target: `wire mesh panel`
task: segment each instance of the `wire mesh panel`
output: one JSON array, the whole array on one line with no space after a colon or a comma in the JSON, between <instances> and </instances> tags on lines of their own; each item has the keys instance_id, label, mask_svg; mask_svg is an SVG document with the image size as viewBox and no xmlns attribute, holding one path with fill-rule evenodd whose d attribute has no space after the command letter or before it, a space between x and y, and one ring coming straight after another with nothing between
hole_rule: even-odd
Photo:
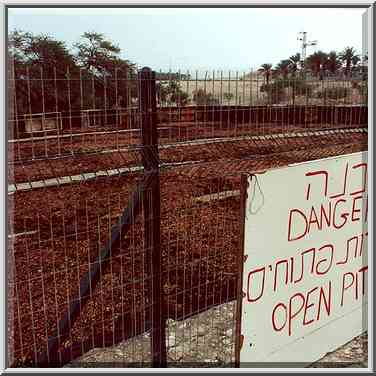
<instances>
[{"instance_id":1,"label":"wire mesh panel","mask_svg":"<svg viewBox=\"0 0 376 376\"><path fill-rule=\"evenodd\" d=\"M234 366L235 357L235 334L239 273L238 266L241 260L240 175L304 161L367 149L367 115L365 82L360 79L297 77L271 79L254 72L243 74L234 72L156 73L136 76L134 72L117 68L102 77L89 70L68 68L63 71L45 67L22 68L10 65L9 79L8 160L8 308L9 365L17 367L35 366L154 366L165 358L168 366Z\"/></svg>"},{"instance_id":2,"label":"wire mesh panel","mask_svg":"<svg viewBox=\"0 0 376 376\"><path fill-rule=\"evenodd\" d=\"M228 365L232 362L234 342L229 334L233 332L235 321L234 300L236 296L237 268L241 251L239 231L240 215L239 180L236 176L197 179L193 182L186 177L171 173L177 183L171 193L171 183L163 192L165 196L162 206L162 246L165 251L167 267L164 274L166 302L166 317L169 319L167 329L168 354L171 365L196 365L207 362L221 362Z\"/></svg>"},{"instance_id":3,"label":"wire mesh panel","mask_svg":"<svg viewBox=\"0 0 376 376\"><path fill-rule=\"evenodd\" d=\"M133 190L140 177L135 176L113 179L98 179L79 185L18 192L14 198L13 227L11 237L10 250L14 266L13 279L9 281L9 291L13 293L14 336L10 354L14 365L43 365L43 361L52 366L62 365L93 348L107 346L148 331L150 323L146 307L151 304L146 295L147 276L145 271L147 260L144 253L143 222L141 203L130 205ZM124 208L129 208L127 215L128 224L120 227L119 241L110 243L112 227L124 216ZM51 353L53 346L57 346L57 351Z\"/></svg>"},{"instance_id":4,"label":"wire mesh panel","mask_svg":"<svg viewBox=\"0 0 376 376\"><path fill-rule=\"evenodd\" d=\"M161 143L202 139L288 132L306 129L339 128L363 125L367 123L367 82L360 77L326 77L322 79L298 75L281 78L267 79L258 72L241 73L237 72L197 72L156 74L156 98L158 109L158 130ZM26 67L10 64L9 81L13 106L8 120L9 156L15 162L24 162L40 158L53 158L75 154L96 153L127 148L141 144L141 129L138 109L139 97L137 76L133 70L115 68L102 75L88 70L68 67L63 71L43 66Z\"/></svg>"},{"instance_id":5,"label":"wire mesh panel","mask_svg":"<svg viewBox=\"0 0 376 376\"><path fill-rule=\"evenodd\" d=\"M339 128L366 123L367 86L365 81L358 77L353 79L328 77L324 79L295 75L267 81L264 76L257 72L244 73L234 72L197 72L161 74L157 79L157 97L160 108L158 121L166 127L160 127L160 139L162 143L210 138L219 138L292 132L307 129Z\"/></svg>"},{"instance_id":6,"label":"wire mesh panel","mask_svg":"<svg viewBox=\"0 0 376 376\"><path fill-rule=\"evenodd\" d=\"M139 143L140 134L137 116L137 79L132 71L116 68L102 75L96 73L89 70L68 67L63 71L58 71L54 68L44 66L20 67L14 64L10 64L9 83L13 88L13 113L8 122L9 139L7 143L16 145L11 156L14 161L23 161L39 158L49 158L86 152L97 152L109 149L117 149Z\"/></svg>"}]
</instances>

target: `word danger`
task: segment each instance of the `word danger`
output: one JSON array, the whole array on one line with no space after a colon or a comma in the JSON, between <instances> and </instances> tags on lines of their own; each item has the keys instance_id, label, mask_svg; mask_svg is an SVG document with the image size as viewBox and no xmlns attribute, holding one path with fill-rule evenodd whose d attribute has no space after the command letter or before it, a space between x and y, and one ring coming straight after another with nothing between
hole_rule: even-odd
<instances>
[{"instance_id":1,"label":"word danger","mask_svg":"<svg viewBox=\"0 0 376 376\"><path fill-rule=\"evenodd\" d=\"M366 193L367 171L367 163L361 163L355 164L350 167L347 162L342 179L342 188L339 193L329 194L329 172L320 170L306 173L307 183L305 196L307 202L314 201L314 204L305 209L301 208L293 208L289 211L287 237L289 242L295 241L303 238L313 231L321 231L330 228L337 230L342 228L347 224L360 221L367 222L368 212L368 196ZM316 194L313 198L313 186L316 187ZM322 200L321 204L317 204L317 196ZM312 182L313 177L319 181ZM353 180L349 179L353 176ZM351 184L351 181L356 182Z\"/></svg>"}]
</instances>

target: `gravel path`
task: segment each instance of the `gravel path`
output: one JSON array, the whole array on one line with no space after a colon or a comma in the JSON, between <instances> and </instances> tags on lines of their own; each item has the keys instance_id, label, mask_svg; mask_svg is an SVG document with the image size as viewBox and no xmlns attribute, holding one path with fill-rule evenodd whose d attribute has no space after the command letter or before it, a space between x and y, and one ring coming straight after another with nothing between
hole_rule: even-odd
<instances>
[{"instance_id":1,"label":"gravel path","mask_svg":"<svg viewBox=\"0 0 376 376\"><path fill-rule=\"evenodd\" d=\"M168 345L168 357L169 367L229 367L234 360L234 349L235 339L234 335L235 321L235 304L231 302L214 308L183 321L168 320L166 341ZM145 334L114 346L103 349L95 348L66 366L67 367L150 367L150 339L149 334ZM364 333L335 351L330 353L309 367L314 368L353 367L359 368L367 367L367 352L368 338L367 333Z\"/></svg>"}]
</instances>

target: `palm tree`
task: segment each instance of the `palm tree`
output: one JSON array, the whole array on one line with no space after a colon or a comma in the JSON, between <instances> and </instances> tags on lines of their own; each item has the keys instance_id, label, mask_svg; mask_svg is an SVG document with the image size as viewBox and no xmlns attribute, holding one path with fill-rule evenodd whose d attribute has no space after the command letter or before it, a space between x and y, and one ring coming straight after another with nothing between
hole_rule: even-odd
<instances>
[{"instance_id":1,"label":"palm tree","mask_svg":"<svg viewBox=\"0 0 376 376\"><path fill-rule=\"evenodd\" d=\"M340 59L339 61L339 57L335 51L330 51L326 62L324 65L327 70L334 75L337 73L341 66L342 65Z\"/></svg>"},{"instance_id":2,"label":"palm tree","mask_svg":"<svg viewBox=\"0 0 376 376\"><path fill-rule=\"evenodd\" d=\"M272 64L266 63L264 64L262 64L260 69L258 71L263 74L266 80L267 86L269 83L270 77L272 73Z\"/></svg>"},{"instance_id":3,"label":"palm tree","mask_svg":"<svg viewBox=\"0 0 376 376\"><path fill-rule=\"evenodd\" d=\"M297 72L300 67L301 61L301 57L300 53L297 53L297 54L290 56L289 60L290 60L290 70L294 76L296 72Z\"/></svg>"},{"instance_id":4,"label":"palm tree","mask_svg":"<svg viewBox=\"0 0 376 376\"><path fill-rule=\"evenodd\" d=\"M358 71L360 70L358 65L361 60L361 58L357 55L355 55L352 59L351 64L352 62L352 71Z\"/></svg>"},{"instance_id":5,"label":"palm tree","mask_svg":"<svg viewBox=\"0 0 376 376\"><path fill-rule=\"evenodd\" d=\"M351 67L355 56L359 56L356 54L356 50L352 47L347 47L340 53L339 57L343 62L345 65L345 72L346 76L349 76L351 73Z\"/></svg>"},{"instance_id":6,"label":"palm tree","mask_svg":"<svg viewBox=\"0 0 376 376\"><path fill-rule=\"evenodd\" d=\"M320 50L316 52L307 57L306 60L305 65L309 67L314 73L317 76L315 77L320 76L320 79L322 79L322 75L325 69L325 63L327 62L328 56L325 52L324 52Z\"/></svg>"},{"instance_id":7,"label":"palm tree","mask_svg":"<svg viewBox=\"0 0 376 376\"><path fill-rule=\"evenodd\" d=\"M288 75L290 71L290 67L291 61L287 59L283 59L285 60L281 60L277 65L275 71L279 74L281 74L283 78L287 78Z\"/></svg>"},{"instance_id":8,"label":"palm tree","mask_svg":"<svg viewBox=\"0 0 376 376\"><path fill-rule=\"evenodd\" d=\"M367 53L363 56L363 60L361 65L362 75L363 79L367 79L368 65L368 55Z\"/></svg>"}]
</instances>

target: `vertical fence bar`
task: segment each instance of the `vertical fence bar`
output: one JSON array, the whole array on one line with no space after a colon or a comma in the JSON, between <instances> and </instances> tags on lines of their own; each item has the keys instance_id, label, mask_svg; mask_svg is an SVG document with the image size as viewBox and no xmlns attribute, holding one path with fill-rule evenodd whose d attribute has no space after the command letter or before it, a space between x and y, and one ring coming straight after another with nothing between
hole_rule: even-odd
<instances>
[{"instance_id":1,"label":"vertical fence bar","mask_svg":"<svg viewBox=\"0 0 376 376\"><path fill-rule=\"evenodd\" d=\"M241 348L243 344L243 337L241 333L241 320L242 312L243 290L243 265L245 261L244 254L244 247L246 211L246 205L248 185L248 175L242 173L241 177L240 194L240 238L240 245L238 261L238 268L237 272L238 276L237 287L236 318L235 337L235 367L238 368L240 367L240 356Z\"/></svg>"},{"instance_id":2,"label":"vertical fence bar","mask_svg":"<svg viewBox=\"0 0 376 376\"><path fill-rule=\"evenodd\" d=\"M148 68L144 68L138 73L139 83L139 108L141 116L142 140L143 148L142 161L145 173L153 173L153 178L149 192L145 192L143 199L144 203L145 239L146 265L146 277L151 276L149 295L152 300L152 318L151 345L152 361L154 367L166 367L166 349L165 328L166 322L164 317L161 272L160 228L160 193L159 170L158 144L156 102L156 82L155 73Z\"/></svg>"}]
</instances>

